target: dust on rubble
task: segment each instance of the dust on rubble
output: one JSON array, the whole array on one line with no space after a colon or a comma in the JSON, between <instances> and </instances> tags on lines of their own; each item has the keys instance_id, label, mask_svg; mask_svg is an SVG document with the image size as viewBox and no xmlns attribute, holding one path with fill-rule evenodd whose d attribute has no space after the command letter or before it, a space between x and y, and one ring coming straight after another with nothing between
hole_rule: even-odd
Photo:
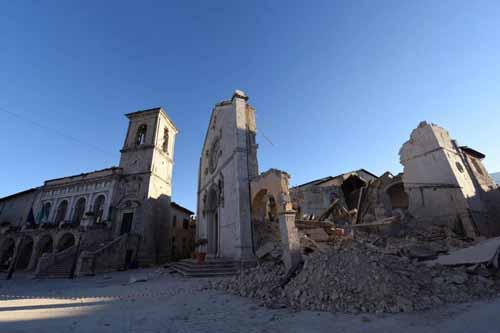
<instances>
[{"instance_id":1,"label":"dust on rubble","mask_svg":"<svg viewBox=\"0 0 500 333\"><path fill-rule=\"evenodd\" d=\"M260 261L256 267L245 270L233 278L212 282L211 287L246 297L258 298L266 305L272 307L288 306L300 310L312 310L353 313L398 312L407 312L423 310L449 303L459 303L498 295L500 290L499 276L496 270L482 265L451 267L426 265L424 260L433 258L442 253L476 244L470 240L462 239L446 228L434 227L419 228L413 226L410 231L406 230L395 236L388 237L375 233L367 233L357 232L355 238L340 237L326 247L305 256L304 266L290 281L283 286L286 273L282 263L271 257Z\"/></svg>"}]
</instances>

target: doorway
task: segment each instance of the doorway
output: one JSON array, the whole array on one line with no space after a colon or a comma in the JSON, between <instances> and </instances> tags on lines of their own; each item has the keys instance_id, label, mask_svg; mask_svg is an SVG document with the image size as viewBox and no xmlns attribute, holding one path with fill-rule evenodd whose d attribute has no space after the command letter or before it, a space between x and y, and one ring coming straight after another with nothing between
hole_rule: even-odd
<instances>
[{"instance_id":1,"label":"doorway","mask_svg":"<svg viewBox=\"0 0 500 333\"><path fill-rule=\"evenodd\" d=\"M125 268L126 270L132 268L133 260L132 262L133 256L133 250L128 250L126 251L125 262Z\"/></svg>"},{"instance_id":2,"label":"doorway","mask_svg":"<svg viewBox=\"0 0 500 333\"><path fill-rule=\"evenodd\" d=\"M131 212L127 212L129 213L124 213L122 217L122 222L121 226L120 235L123 235L131 232L132 223L134 214Z\"/></svg>"}]
</instances>

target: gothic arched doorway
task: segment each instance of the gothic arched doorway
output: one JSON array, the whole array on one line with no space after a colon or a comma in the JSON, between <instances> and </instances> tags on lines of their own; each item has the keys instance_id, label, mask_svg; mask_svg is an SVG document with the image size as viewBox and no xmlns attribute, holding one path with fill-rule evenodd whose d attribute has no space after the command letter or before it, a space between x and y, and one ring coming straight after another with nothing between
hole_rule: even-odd
<instances>
[{"instance_id":1,"label":"gothic arched doorway","mask_svg":"<svg viewBox=\"0 0 500 333\"><path fill-rule=\"evenodd\" d=\"M218 202L218 194L215 188L211 188L208 193L206 213L207 215L207 234L208 246L207 253L213 256L217 256L219 245L219 225Z\"/></svg>"}]
</instances>

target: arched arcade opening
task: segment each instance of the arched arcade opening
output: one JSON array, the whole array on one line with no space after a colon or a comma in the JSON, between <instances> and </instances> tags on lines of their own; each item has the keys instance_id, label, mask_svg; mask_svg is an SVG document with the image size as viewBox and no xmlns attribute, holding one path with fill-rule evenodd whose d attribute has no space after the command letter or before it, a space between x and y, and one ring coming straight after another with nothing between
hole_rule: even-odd
<instances>
[{"instance_id":1,"label":"arched arcade opening","mask_svg":"<svg viewBox=\"0 0 500 333\"><path fill-rule=\"evenodd\" d=\"M65 250L71 247L76 243L74 235L71 233L65 233L59 240L57 246L57 252L60 252Z\"/></svg>"},{"instance_id":2,"label":"arched arcade opening","mask_svg":"<svg viewBox=\"0 0 500 333\"><path fill-rule=\"evenodd\" d=\"M16 266L16 270L26 270L28 267L33 253L34 243L33 238L29 237L25 237L21 242L18 256Z\"/></svg>"},{"instance_id":3,"label":"arched arcade opening","mask_svg":"<svg viewBox=\"0 0 500 333\"><path fill-rule=\"evenodd\" d=\"M9 268L10 264L13 259L15 248L15 243L14 239L10 238L6 238L0 245L0 271L5 271Z\"/></svg>"}]
</instances>

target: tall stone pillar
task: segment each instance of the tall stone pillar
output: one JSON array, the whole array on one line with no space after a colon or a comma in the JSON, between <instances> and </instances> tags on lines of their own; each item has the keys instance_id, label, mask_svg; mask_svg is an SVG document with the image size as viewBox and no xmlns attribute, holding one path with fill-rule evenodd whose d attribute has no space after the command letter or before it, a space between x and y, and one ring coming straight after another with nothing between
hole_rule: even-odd
<instances>
[{"instance_id":1,"label":"tall stone pillar","mask_svg":"<svg viewBox=\"0 0 500 333\"><path fill-rule=\"evenodd\" d=\"M282 254L283 261L285 265L286 271L288 272L302 262L302 258L300 245L300 241L297 229L295 225L295 220L296 212L291 209L287 209L279 212L279 217L280 233L283 253Z\"/></svg>"}]
</instances>

